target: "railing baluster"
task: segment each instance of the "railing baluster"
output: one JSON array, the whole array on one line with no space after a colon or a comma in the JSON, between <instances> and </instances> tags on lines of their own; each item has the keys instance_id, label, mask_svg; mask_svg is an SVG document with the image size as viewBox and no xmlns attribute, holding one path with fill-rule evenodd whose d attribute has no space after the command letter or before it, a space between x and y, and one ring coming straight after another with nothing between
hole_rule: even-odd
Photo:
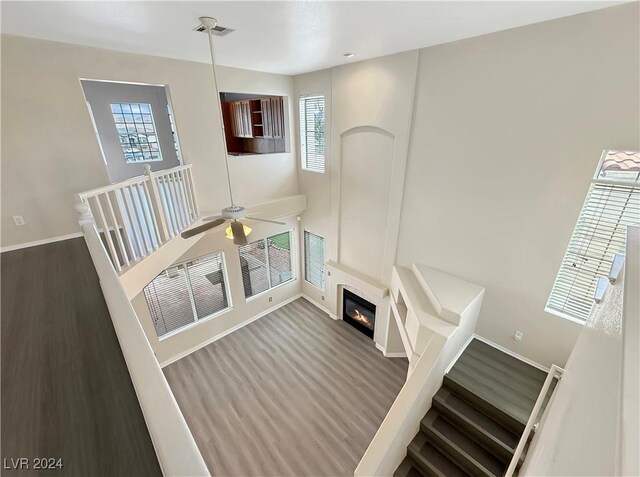
<instances>
[{"instance_id":1,"label":"railing baluster","mask_svg":"<svg viewBox=\"0 0 640 477\"><path fill-rule=\"evenodd\" d=\"M143 241L146 249L145 256L153 252L152 242L148 228L148 225L145 219L143 210L144 206L140 197L138 188L136 184L129 186L129 189L137 218L138 225L139 225Z\"/></svg>"},{"instance_id":2,"label":"railing baluster","mask_svg":"<svg viewBox=\"0 0 640 477\"><path fill-rule=\"evenodd\" d=\"M135 242L137 246L137 255L139 255L139 259L141 259L146 255L146 251L141 237L140 236L141 233L138 222L139 222L135 213L135 204L133 203L131 195L126 193L128 192L128 187L122 187L122 192L123 200L130 219L131 231L130 231L133 235Z\"/></svg>"},{"instance_id":3,"label":"railing baluster","mask_svg":"<svg viewBox=\"0 0 640 477\"><path fill-rule=\"evenodd\" d=\"M160 247L163 243L163 239L159 228L152 197L146 180L142 184L144 194L148 203L148 207L147 212L150 217L156 239L155 246L156 249Z\"/></svg>"},{"instance_id":4,"label":"railing baluster","mask_svg":"<svg viewBox=\"0 0 640 477\"><path fill-rule=\"evenodd\" d=\"M175 185L174 181L170 175L166 175L167 181L169 186L171 199L171 203L179 226L178 233L182 229L186 227L186 225L184 222L184 218L182 217L178 201L178 196Z\"/></svg>"},{"instance_id":5,"label":"railing baluster","mask_svg":"<svg viewBox=\"0 0 640 477\"><path fill-rule=\"evenodd\" d=\"M124 266L128 266L130 262L127 249L123 241L118 221L117 220L109 193L107 190L104 194L106 201L108 205L109 215L112 220L116 238L122 253L122 257L124 262ZM125 230L125 236L128 240L128 236ZM124 230L124 223L123 228Z\"/></svg>"},{"instance_id":6,"label":"railing baluster","mask_svg":"<svg viewBox=\"0 0 640 477\"><path fill-rule=\"evenodd\" d=\"M102 206L100 202L100 195L98 195L93 197L96 207L98 213L96 218L97 218L99 227L102 228L107 246L110 253L113 264L117 271L121 271L121 266L120 261L112 240L111 235L107 221L106 221Z\"/></svg>"},{"instance_id":7,"label":"railing baluster","mask_svg":"<svg viewBox=\"0 0 640 477\"><path fill-rule=\"evenodd\" d=\"M180 179L180 175L176 172L171 175L174 179L174 182L176 190L179 207L181 215L183 218L185 228L189 226L191 222L190 218L190 214L188 208L188 204L182 188L182 184Z\"/></svg>"},{"instance_id":8,"label":"railing baluster","mask_svg":"<svg viewBox=\"0 0 640 477\"><path fill-rule=\"evenodd\" d=\"M163 193L163 200L164 206L166 210L167 215L170 220L171 224L171 236L174 237L178 234L179 230L179 226L172 205L171 197L171 193L167 181L166 176L162 176L158 178L159 184L162 189Z\"/></svg>"},{"instance_id":9,"label":"railing baluster","mask_svg":"<svg viewBox=\"0 0 640 477\"><path fill-rule=\"evenodd\" d=\"M137 195L140 201L142 213L144 217L144 221L145 227L149 234L151 246L156 251L160 245L157 228L152 212L152 206L150 203L148 191L143 184L137 184L136 189Z\"/></svg>"},{"instance_id":10,"label":"railing baluster","mask_svg":"<svg viewBox=\"0 0 640 477\"><path fill-rule=\"evenodd\" d=\"M153 215L156 222L156 228L158 229L160 244L164 243L171 239L168 228L166 215L163 206L162 198L160 194L156 180L150 166L146 164L145 169L145 174L148 179L143 182L145 188L150 196L150 198L153 208Z\"/></svg>"},{"instance_id":11,"label":"railing baluster","mask_svg":"<svg viewBox=\"0 0 640 477\"><path fill-rule=\"evenodd\" d=\"M188 196L186 188L186 182L182 171L177 171L176 174L178 177L178 181L180 188L182 198L184 205L185 214L187 218L188 226L193 222L192 208Z\"/></svg>"},{"instance_id":12,"label":"railing baluster","mask_svg":"<svg viewBox=\"0 0 640 477\"><path fill-rule=\"evenodd\" d=\"M187 178L187 183L193 206L193 212L194 216L193 217L194 220L199 217L199 211L197 203L191 170L191 168L185 170L185 174Z\"/></svg>"}]
</instances>

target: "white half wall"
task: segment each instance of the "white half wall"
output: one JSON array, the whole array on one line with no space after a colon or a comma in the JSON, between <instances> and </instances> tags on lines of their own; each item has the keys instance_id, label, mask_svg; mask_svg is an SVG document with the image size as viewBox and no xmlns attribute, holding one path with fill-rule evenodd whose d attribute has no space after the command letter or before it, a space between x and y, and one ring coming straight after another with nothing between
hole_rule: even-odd
<instances>
[{"instance_id":1,"label":"white half wall","mask_svg":"<svg viewBox=\"0 0 640 477\"><path fill-rule=\"evenodd\" d=\"M216 211L229 204L216 99L213 92L211 67L207 64L134 54L2 34L1 48L2 100L3 118L11 118L2 122L1 242L3 247L68 235L79 231L74 204L74 194L109 184L108 178L79 81L80 78L163 85L168 85L183 156L186 161L192 163L197 194L201 211ZM235 198L242 203L257 203L297 193L297 170L293 153L259 156L230 157L230 164ZM290 98L293 94L293 77L219 67L220 90L281 95ZM14 226L12 215L23 215L26 226ZM289 130L293 129L293 114L289 103ZM293 151L296 140L291 136Z\"/></svg>"},{"instance_id":2,"label":"white half wall","mask_svg":"<svg viewBox=\"0 0 640 477\"><path fill-rule=\"evenodd\" d=\"M420 50L414 121L408 161L397 261L402 267L418 262L485 286L486 294L476 333L544 365L564 365L582 326L544 312L544 306L603 148L628 148L636 151L640 146L640 43L638 2ZM525 333L522 343L511 338L517 329Z\"/></svg>"}]
</instances>

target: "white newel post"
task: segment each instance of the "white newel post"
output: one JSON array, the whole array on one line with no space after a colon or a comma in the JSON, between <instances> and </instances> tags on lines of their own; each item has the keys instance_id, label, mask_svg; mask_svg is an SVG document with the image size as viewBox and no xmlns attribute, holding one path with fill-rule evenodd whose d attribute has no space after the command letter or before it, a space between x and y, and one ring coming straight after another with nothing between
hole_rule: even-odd
<instances>
[{"instance_id":1,"label":"white newel post","mask_svg":"<svg viewBox=\"0 0 640 477\"><path fill-rule=\"evenodd\" d=\"M155 178L150 165L146 164L144 167L144 174L147 178L149 186L148 191L149 189L151 203L155 216L157 219L161 242L165 243L171 239L168 229L164 210L161 198Z\"/></svg>"},{"instance_id":2,"label":"white newel post","mask_svg":"<svg viewBox=\"0 0 640 477\"><path fill-rule=\"evenodd\" d=\"M92 214L89 204L85 202L76 194L76 203L74 207L77 212L79 216L78 218L79 224L83 229L85 225L95 225L95 220Z\"/></svg>"}]
</instances>

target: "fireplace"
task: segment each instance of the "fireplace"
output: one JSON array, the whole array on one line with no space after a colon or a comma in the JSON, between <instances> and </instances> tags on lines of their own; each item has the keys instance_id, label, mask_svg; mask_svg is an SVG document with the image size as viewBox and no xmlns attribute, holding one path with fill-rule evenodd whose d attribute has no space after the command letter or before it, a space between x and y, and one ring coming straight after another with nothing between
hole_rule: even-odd
<instances>
[{"instance_id":1,"label":"fireplace","mask_svg":"<svg viewBox=\"0 0 640 477\"><path fill-rule=\"evenodd\" d=\"M374 332L376 306L368 301L353 293L346 289L343 289L343 320L373 340Z\"/></svg>"}]
</instances>

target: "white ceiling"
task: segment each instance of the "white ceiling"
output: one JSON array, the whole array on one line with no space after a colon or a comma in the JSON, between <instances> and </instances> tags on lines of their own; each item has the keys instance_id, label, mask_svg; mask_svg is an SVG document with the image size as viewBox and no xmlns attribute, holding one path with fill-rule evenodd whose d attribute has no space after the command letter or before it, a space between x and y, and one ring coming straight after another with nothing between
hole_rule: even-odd
<instances>
[{"instance_id":1,"label":"white ceiling","mask_svg":"<svg viewBox=\"0 0 640 477\"><path fill-rule=\"evenodd\" d=\"M207 41L204 34L192 31L198 24L198 16L215 16L221 25L237 30L228 36L216 39L217 62L222 65L285 74L295 74L322 69L350 62L448 42L606 7L625 2L540 1L530 2L433 1L411 2L241 2L190 1L144 2L69 2L17 2L1 1L2 33L13 34L130 52L204 62L209 62ZM357 52L356 56L350 59L343 57L344 52Z\"/></svg>"}]
</instances>

